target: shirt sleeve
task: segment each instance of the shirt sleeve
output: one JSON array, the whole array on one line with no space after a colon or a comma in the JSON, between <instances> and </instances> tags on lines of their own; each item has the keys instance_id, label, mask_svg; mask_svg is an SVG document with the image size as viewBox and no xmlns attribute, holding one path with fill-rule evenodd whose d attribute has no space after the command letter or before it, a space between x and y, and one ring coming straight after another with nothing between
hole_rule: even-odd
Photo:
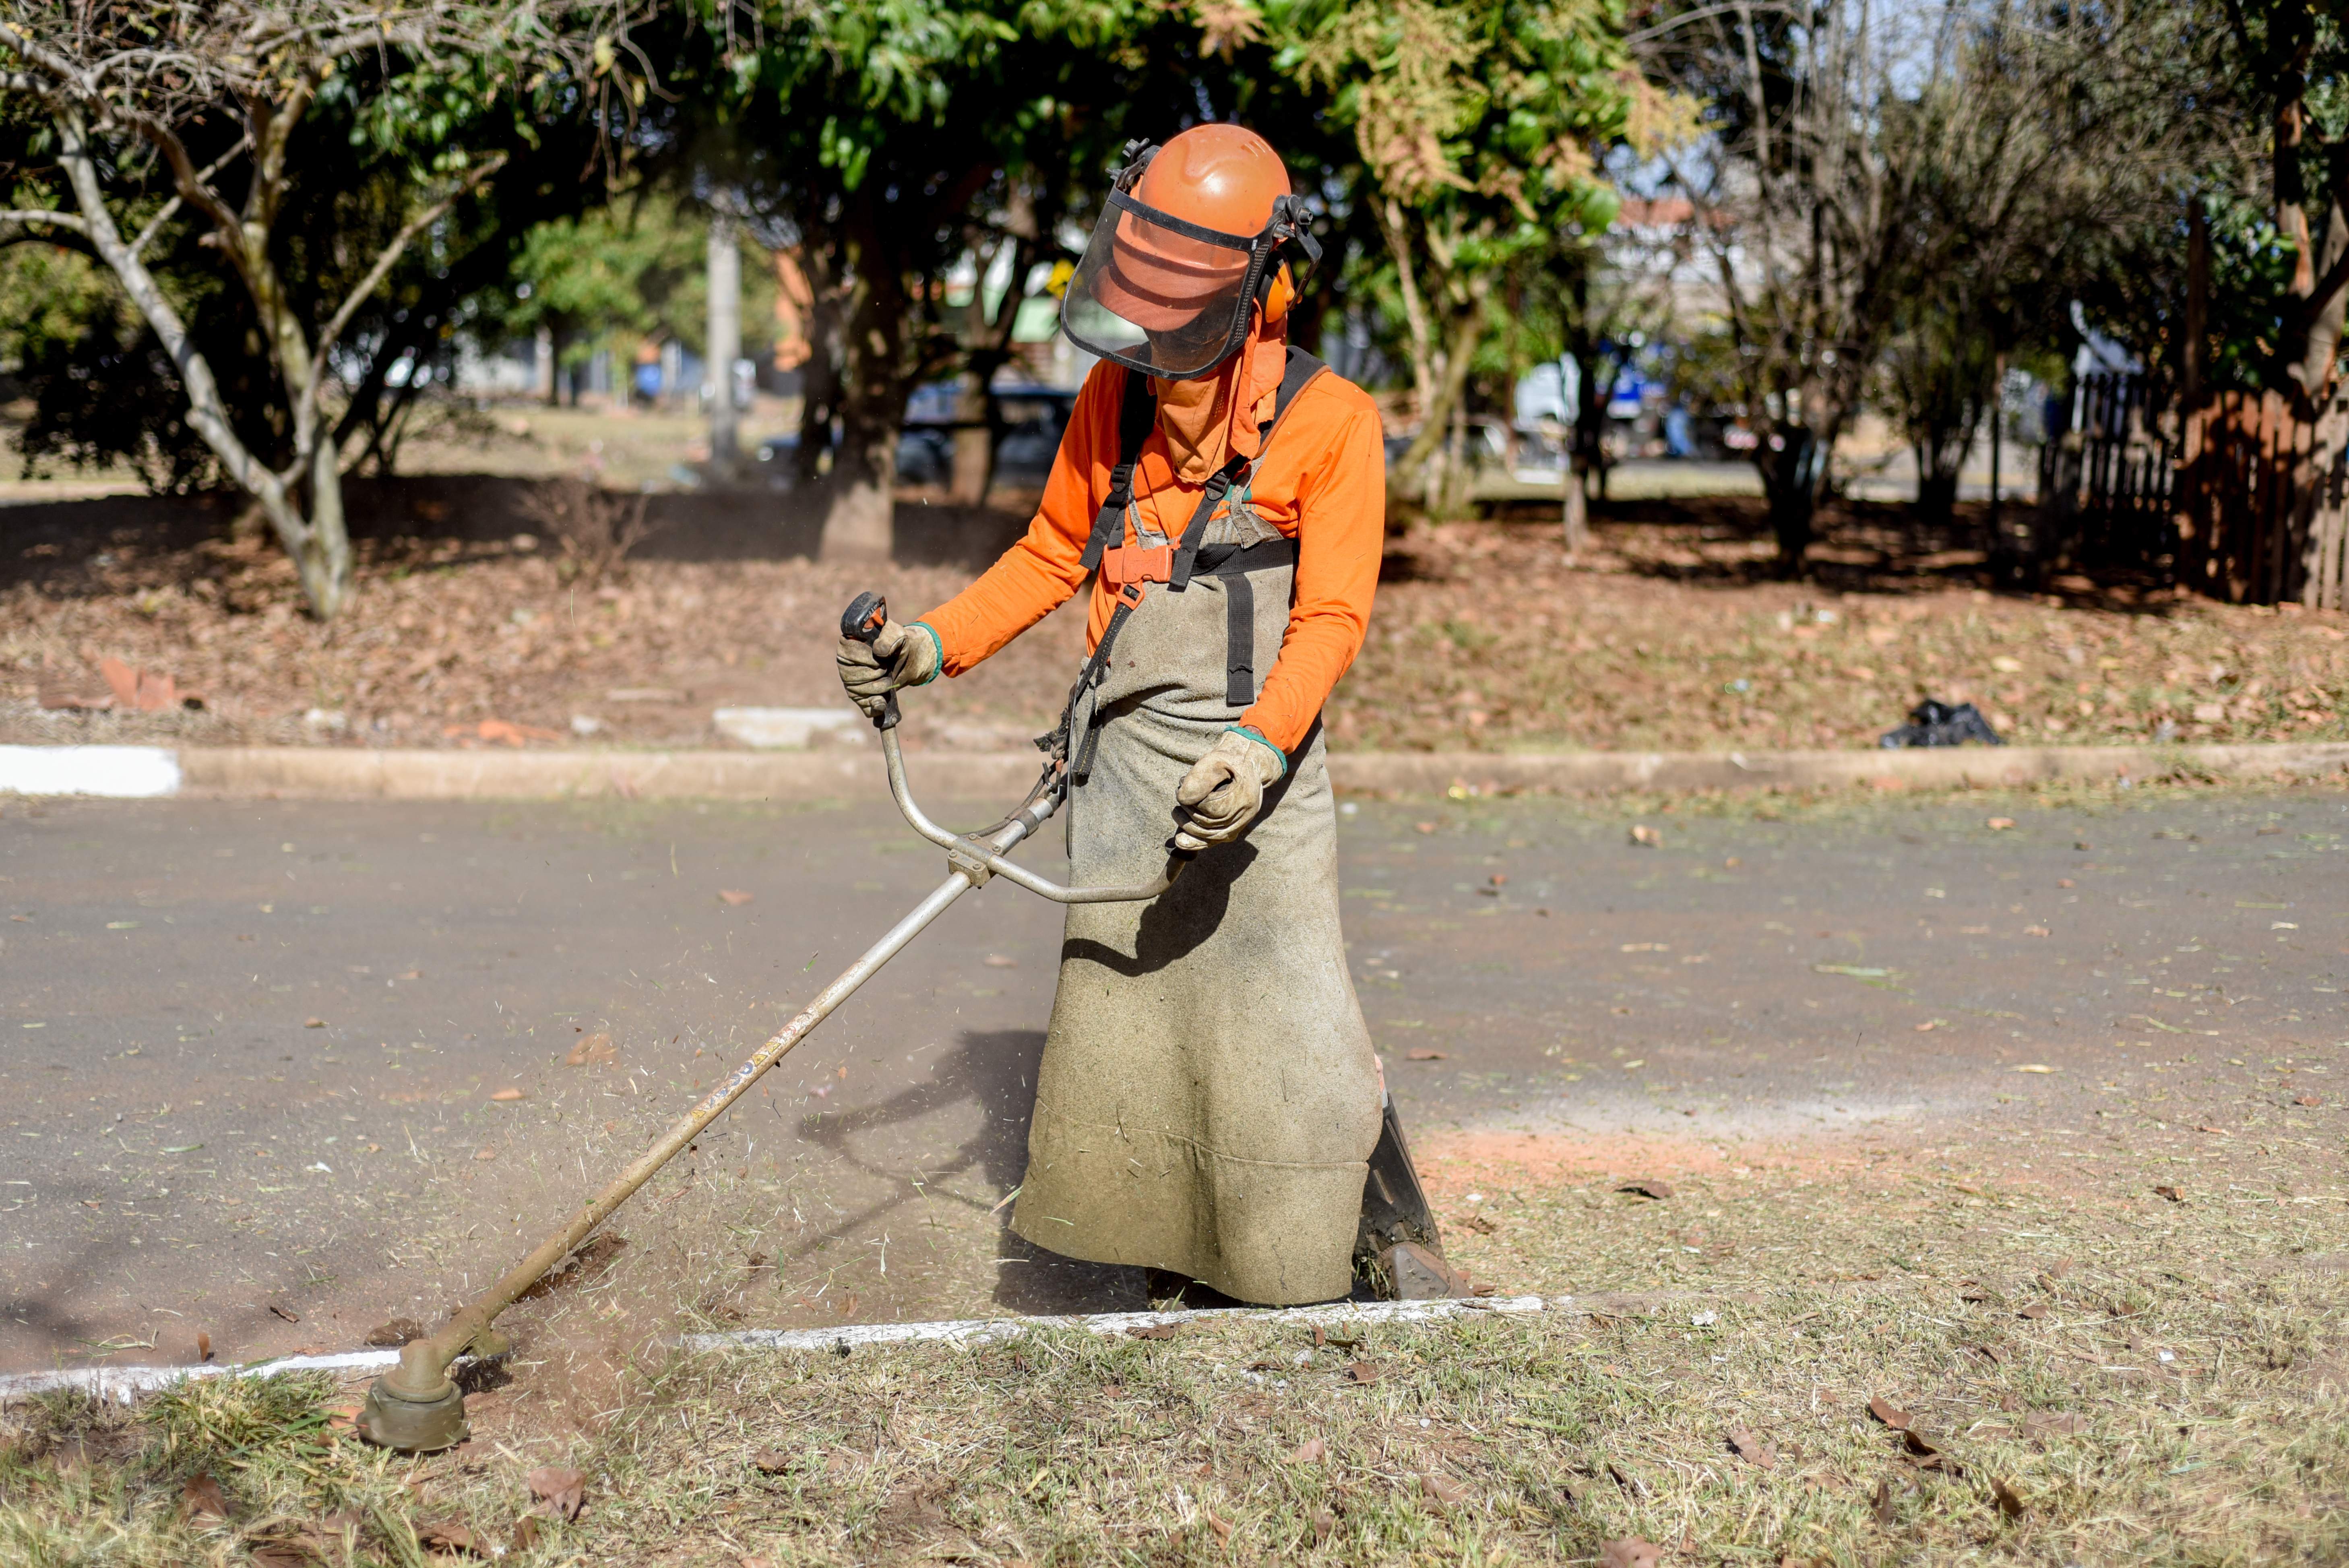
<instances>
[{"instance_id":1,"label":"shirt sleeve","mask_svg":"<svg viewBox=\"0 0 2349 1568\"><path fill-rule=\"evenodd\" d=\"M1294 604L1279 653L1257 702L1240 719L1287 754L1301 744L1338 680L1353 661L1365 637L1383 552L1386 497L1383 434L1375 410L1364 398L1330 428L1323 450L1306 463L1299 500Z\"/></svg>"},{"instance_id":2,"label":"shirt sleeve","mask_svg":"<svg viewBox=\"0 0 2349 1568\"><path fill-rule=\"evenodd\" d=\"M1123 394L1123 373L1106 363L1095 366L1079 394L1037 512L1025 534L967 589L919 618L939 634L945 674L957 676L980 663L1077 593L1087 578L1081 558L1117 459L1118 423Z\"/></svg>"}]
</instances>

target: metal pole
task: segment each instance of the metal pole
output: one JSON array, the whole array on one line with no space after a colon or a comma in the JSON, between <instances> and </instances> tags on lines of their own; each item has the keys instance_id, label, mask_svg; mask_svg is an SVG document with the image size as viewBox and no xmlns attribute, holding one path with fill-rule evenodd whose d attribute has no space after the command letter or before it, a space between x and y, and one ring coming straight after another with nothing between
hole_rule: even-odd
<instances>
[{"instance_id":1,"label":"metal pole","mask_svg":"<svg viewBox=\"0 0 2349 1568\"><path fill-rule=\"evenodd\" d=\"M709 474L721 483L735 476L740 452L733 393L735 363L740 354L740 259L737 218L721 201L711 212L708 242L705 375L709 399Z\"/></svg>"}]
</instances>

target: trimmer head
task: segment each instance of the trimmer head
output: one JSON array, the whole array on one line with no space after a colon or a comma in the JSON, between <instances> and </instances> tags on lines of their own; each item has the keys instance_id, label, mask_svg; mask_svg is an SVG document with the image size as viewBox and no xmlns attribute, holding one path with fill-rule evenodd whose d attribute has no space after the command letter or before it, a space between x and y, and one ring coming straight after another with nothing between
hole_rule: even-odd
<instances>
[{"instance_id":1,"label":"trimmer head","mask_svg":"<svg viewBox=\"0 0 2349 1568\"><path fill-rule=\"evenodd\" d=\"M440 1451L463 1442L469 1435L462 1394L452 1382L444 1381L443 1392L433 1398L411 1399L387 1387L389 1376L372 1386L357 1418L358 1432L366 1440L400 1452L414 1453Z\"/></svg>"},{"instance_id":2,"label":"trimmer head","mask_svg":"<svg viewBox=\"0 0 2349 1568\"><path fill-rule=\"evenodd\" d=\"M435 1352L432 1340L419 1339L403 1347L399 1365L375 1382L365 1401L356 1424L365 1440L401 1452L433 1452L462 1443L469 1435L461 1392L447 1373L448 1351Z\"/></svg>"}]
</instances>

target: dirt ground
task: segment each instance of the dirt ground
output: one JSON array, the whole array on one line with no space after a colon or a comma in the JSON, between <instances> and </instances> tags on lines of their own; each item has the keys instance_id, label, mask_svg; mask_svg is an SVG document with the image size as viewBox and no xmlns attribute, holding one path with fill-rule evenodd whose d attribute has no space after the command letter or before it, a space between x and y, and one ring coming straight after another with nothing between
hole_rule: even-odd
<instances>
[{"instance_id":1,"label":"dirt ground","mask_svg":"<svg viewBox=\"0 0 2349 1568\"><path fill-rule=\"evenodd\" d=\"M332 627L302 615L290 568L272 542L232 537L229 509L202 501L117 496L8 508L0 560L0 740L451 746L500 742L528 745L724 746L710 716L722 706L841 707L830 653L838 610L859 589L881 587L902 614L921 612L958 590L1024 526L1024 513L900 501L897 559L879 570L813 562L813 528L785 492L672 493L647 498L652 535L608 577L579 572L533 519L531 479L454 475L352 487L361 567L357 604ZM1600 519L1597 547L1569 560L1552 523L1476 522L1416 527L1392 539L1370 642L1327 710L1332 744L1354 749L1706 749L1868 747L1922 696L1981 704L2009 738L2028 743L2349 738L2349 618L2215 604L2125 582L2064 577L2043 597L1992 592L1972 526L1920 531L1902 508L1856 503L1833 512L1809 582L1772 581L1758 500L1723 498L1618 503ZM1057 614L983 667L909 702L908 744L961 749L1019 748L1057 711L1082 636L1073 608ZM107 658L171 677L202 707L144 714L44 707L106 694L97 668Z\"/></svg>"}]
</instances>

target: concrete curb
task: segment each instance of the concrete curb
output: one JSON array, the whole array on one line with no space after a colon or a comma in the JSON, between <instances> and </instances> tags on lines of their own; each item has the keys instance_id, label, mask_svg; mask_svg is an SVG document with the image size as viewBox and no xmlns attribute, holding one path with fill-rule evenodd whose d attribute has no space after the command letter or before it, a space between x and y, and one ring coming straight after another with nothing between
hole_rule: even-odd
<instances>
[{"instance_id":1,"label":"concrete curb","mask_svg":"<svg viewBox=\"0 0 2349 1568\"><path fill-rule=\"evenodd\" d=\"M410 750L324 748L0 747L0 794L376 799L724 799L790 802L886 798L877 752L843 747L806 752L691 751L648 752ZM2025 747L1850 751L1497 754L1334 753L1329 762L1338 789L1363 794L1484 796L1525 793L1676 792L1764 789L1965 789L2069 780L2311 778L2349 771L2349 742L2141 747ZM1040 760L1033 752L959 753L927 750L907 758L915 789L926 799L1016 799L1034 779Z\"/></svg>"}]
</instances>

